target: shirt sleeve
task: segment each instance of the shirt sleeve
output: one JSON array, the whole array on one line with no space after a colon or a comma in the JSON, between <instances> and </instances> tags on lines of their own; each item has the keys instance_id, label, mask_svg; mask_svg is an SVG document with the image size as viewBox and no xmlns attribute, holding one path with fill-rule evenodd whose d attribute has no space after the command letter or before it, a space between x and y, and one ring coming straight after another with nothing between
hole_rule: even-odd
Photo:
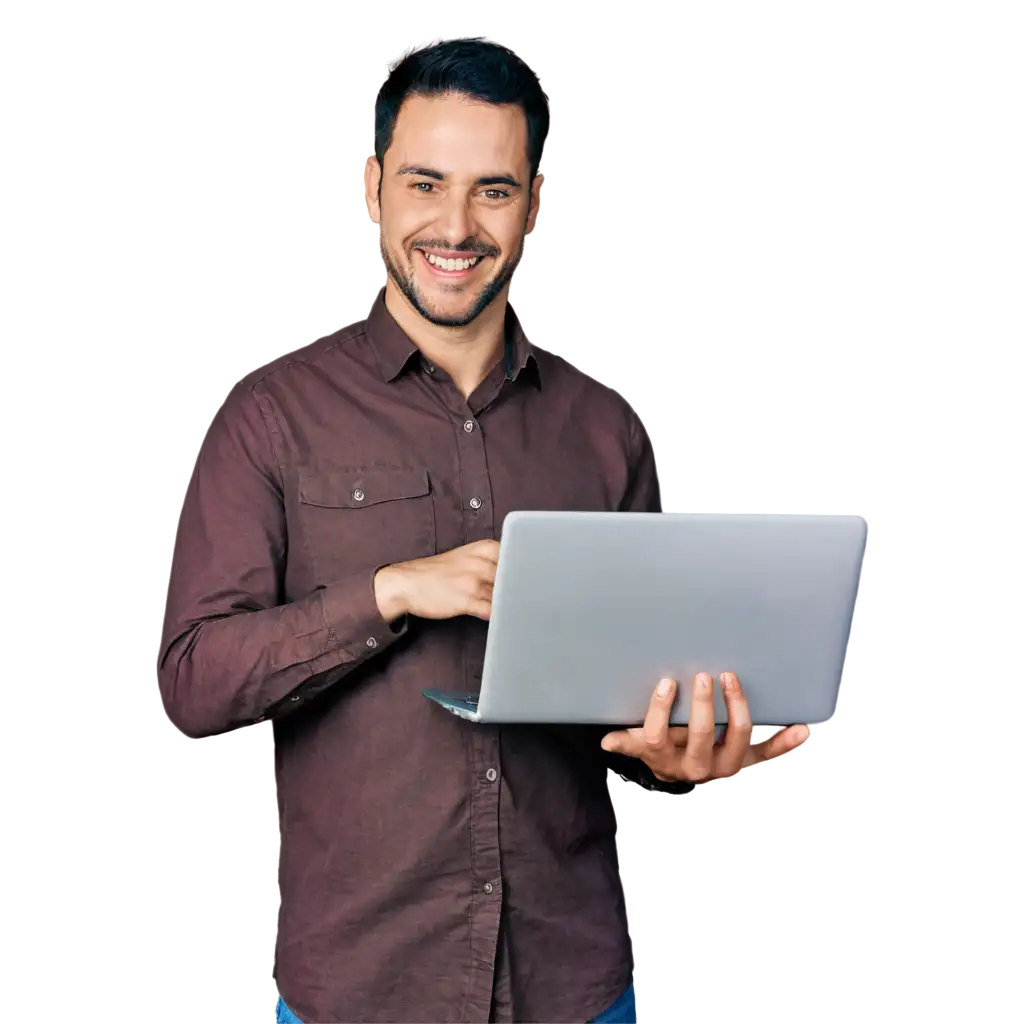
<instances>
[{"instance_id":1,"label":"shirt sleeve","mask_svg":"<svg viewBox=\"0 0 1024 1024\"><path fill-rule=\"evenodd\" d=\"M623 512L665 512L665 460L653 430L644 417L635 412L630 415L630 461L629 482L623 502L618 511Z\"/></svg>"},{"instance_id":2,"label":"shirt sleeve","mask_svg":"<svg viewBox=\"0 0 1024 1024\"><path fill-rule=\"evenodd\" d=\"M631 411L630 462L627 490L618 511L658 513L662 512L657 468L652 443L639 417ZM669 783L659 780L643 760L614 752L602 751L607 767L628 781L634 782L646 789L659 792L679 794L692 792L696 783L684 781Z\"/></svg>"},{"instance_id":3,"label":"shirt sleeve","mask_svg":"<svg viewBox=\"0 0 1024 1024\"><path fill-rule=\"evenodd\" d=\"M250 388L240 383L234 387L208 428L189 482L177 528L158 663L158 680L164 707L172 722L186 735L197 737L220 733L304 706L309 699L391 645L408 630L405 616L390 625L379 613L372 582L379 566L343 578L288 604L282 599L288 543L282 479L265 416Z\"/></svg>"}]
</instances>

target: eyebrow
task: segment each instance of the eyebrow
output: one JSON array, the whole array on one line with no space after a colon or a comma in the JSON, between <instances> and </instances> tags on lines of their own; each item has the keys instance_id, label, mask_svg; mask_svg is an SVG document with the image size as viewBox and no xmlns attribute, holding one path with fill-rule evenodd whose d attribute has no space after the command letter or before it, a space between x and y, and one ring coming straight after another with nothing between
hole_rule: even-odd
<instances>
[{"instance_id":1,"label":"eyebrow","mask_svg":"<svg viewBox=\"0 0 1024 1024\"><path fill-rule=\"evenodd\" d=\"M443 182L446 178L445 174L435 169L409 166L404 166L396 172L400 175L415 175L422 176ZM498 184L504 184L513 187L521 187L521 183L509 175L493 175L477 178L474 184L480 186L486 186Z\"/></svg>"}]
</instances>

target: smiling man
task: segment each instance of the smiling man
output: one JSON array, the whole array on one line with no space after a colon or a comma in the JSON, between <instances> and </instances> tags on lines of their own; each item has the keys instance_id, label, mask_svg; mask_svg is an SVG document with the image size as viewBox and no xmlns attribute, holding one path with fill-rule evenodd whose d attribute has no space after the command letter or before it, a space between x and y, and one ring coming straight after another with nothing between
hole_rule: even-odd
<instances>
[{"instance_id":1,"label":"smiling man","mask_svg":"<svg viewBox=\"0 0 1024 1024\"><path fill-rule=\"evenodd\" d=\"M755 747L739 680L721 677L731 719L724 743L715 746L711 678L698 676L689 730L667 727L676 683L656 686L644 727L604 735L600 728L472 725L420 696L423 689L478 691L502 521L512 509L661 511L654 455L644 427L624 398L528 340L508 300L509 285L540 210L540 159L548 127L548 105L535 74L509 50L481 40L455 40L414 52L397 64L377 96L375 152L365 169L366 204L379 236L388 279L365 318L248 374L228 394L203 442L181 511L157 673L167 714L184 733L198 738L265 721L273 723L281 835L281 904L275 964L279 1021L633 1021L632 958L607 780L609 768L649 789L676 793L785 752L807 737L798 725Z\"/></svg>"}]
</instances>

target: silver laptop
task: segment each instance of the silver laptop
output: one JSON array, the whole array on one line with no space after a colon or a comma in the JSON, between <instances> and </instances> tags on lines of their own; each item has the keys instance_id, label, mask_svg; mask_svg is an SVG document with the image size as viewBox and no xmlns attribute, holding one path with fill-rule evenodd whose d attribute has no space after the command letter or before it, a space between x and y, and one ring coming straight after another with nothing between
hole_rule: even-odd
<instances>
[{"instance_id":1,"label":"silver laptop","mask_svg":"<svg viewBox=\"0 0 1024 1024\"><path fill-rule=\"evenodd\" d=\"M716 724L729 721L717 677L725 670L738 674L756 726L824 722L835 711L866 541L867 523L858 516L745 515L539 511L513 511L504 521L479 694L423 692L453 713L479 723L642 724L657 680L670 676L680 683L670 722L687 724L694 674L707 670L715 681Z\"/></svg>"}]
</instances>

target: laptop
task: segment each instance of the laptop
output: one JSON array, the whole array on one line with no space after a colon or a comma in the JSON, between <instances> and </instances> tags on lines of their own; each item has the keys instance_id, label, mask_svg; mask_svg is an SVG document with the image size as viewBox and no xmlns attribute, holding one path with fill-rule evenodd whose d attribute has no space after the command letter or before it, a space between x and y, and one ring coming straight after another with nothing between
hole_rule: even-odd
<instances>
[{"instance_id":1,"label":"laptop","mask_svg":"<svg viewBox=\"0 0 1024 1024\"><path fill-rule=\"evenodd\" d=\"M544 511L513 511L504 520L479 694L424 691L425 695L459 717L482 723L565 723L627 726L642 724L656 683L664 676L680 681L670 720L674 726L688 723L694 674L709 671L714 681L716 725L724 726L729 719L717 676L725 670L737 673L756 726L823 722L835 712L866 542L867 523L858 516L755 515Z\"/></svg>"}]
</instances>

